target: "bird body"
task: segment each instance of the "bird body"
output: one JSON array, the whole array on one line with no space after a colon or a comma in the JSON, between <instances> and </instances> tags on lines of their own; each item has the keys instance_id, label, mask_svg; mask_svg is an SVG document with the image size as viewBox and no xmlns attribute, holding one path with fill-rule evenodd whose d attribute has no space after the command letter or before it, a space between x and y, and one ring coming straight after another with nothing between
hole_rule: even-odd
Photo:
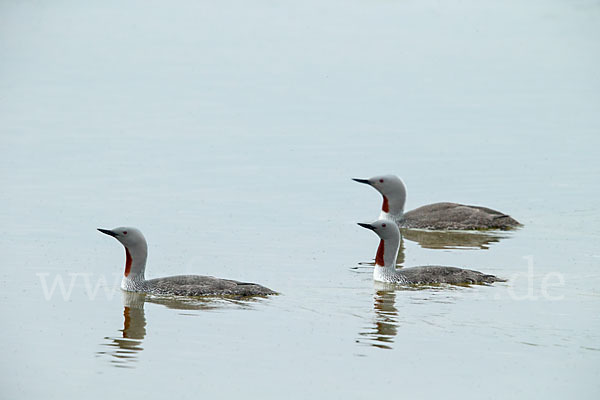
<instances>
[{"instance_id":1,"label":"bird body","mask_svg":"<svg viewBox=\"0 0 600 400\"><path fill-rule=\"evenodd\" d=\"M257 284L217 278L211 276L189 275L174 276L147 280L145 278L145 269L147 257L147 243L142 233L138 229L129 227L120 227L112 230L98 229L102 233L115 237L125 248L126 257L124 274L121 284L121 289L131 292L139 292L160 295L193 296L261 296L278 294L272 290Z\"/></svg>"},{"instance_id":2,"label":"bird body","mask_svg":"<svg viewBox=\"0 0 600 400\"><path fill-rule=\"evenodd\" d=\"M267 288L257 284L217 278L210 276L188 275L182 275L148 280L147 284L153 293L158 294L165 294L185 296L240 296L244 297L251 296L276 294L275 292Z\"/></svg>"},{"instance_id":3,"label":"bird body","mask_svg":"<svg viewBox=\"0 0 600 400\"><path fill-rule=\"evenodd\" d=\"M510 229L519 225L518 221L507 215L495 210L486 207L466 205L456 203L442 202L423 206L403 214L399 221L399 226L407 228L441 230L445 229L450 230L465 230L498 229L505 230Z\"/></svg>"}]
</instances>

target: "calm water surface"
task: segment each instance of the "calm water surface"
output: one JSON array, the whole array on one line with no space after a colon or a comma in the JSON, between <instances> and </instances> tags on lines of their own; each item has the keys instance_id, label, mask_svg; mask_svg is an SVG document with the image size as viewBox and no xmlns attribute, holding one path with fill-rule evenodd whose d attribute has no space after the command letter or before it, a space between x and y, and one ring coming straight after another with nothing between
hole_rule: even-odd
<instances>
[{"instance_id":1,"label":"calm water surface","mask_svg":"<svg viewBox=\"0 0 600 400\"><path fill-rule=\"evenodd\" d=\"M58 2L7 1L0 5L0 132L1 136L0 249L1 342L0 393L2 398L106 398L135 396L308 398L426 397L499 398L598 398L600 391L600 185L600 122L599 27L600 7L593 1L424 2L384 1L274 3L229 1L212 4L201 2ZM455 234L406 231L399 265L441 264L469 267L509 279L493 286L398 289L373 284L370 265L379 239L355 224L377 218L380 195L349 178L395 172L408 184L408 209L439 200L485 205L511 214L525 225L517 231ZM246 302L226 299L184 301L121 293L118 287L124 261L122 246L94 230L121 225L139 226L149 241L148 277L193 273L259 282L282 293L278 296Z\"/></svg>"}]
</instances>

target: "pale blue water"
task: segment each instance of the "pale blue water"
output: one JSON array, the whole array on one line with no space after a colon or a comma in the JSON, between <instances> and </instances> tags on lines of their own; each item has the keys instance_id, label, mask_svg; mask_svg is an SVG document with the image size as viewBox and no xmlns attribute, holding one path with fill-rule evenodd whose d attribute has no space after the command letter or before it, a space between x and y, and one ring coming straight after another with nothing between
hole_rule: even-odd
<instances>
[{"instance_id":1,"label":"pale blue water","mask_svg":"<svg viewBox=\"0 0 600 400\"><path fill-rule=\"evenodd\" d=\"M0 312L2 316L0 382L2 398L57 398L164 397L365 398L374 396L492 398L597 398L600 391L600 229L599 183L600 99L599 3L591 1L425 2L379 1L275 3L267 2L72 2L4 1L0 6L1 241ZM439 200L485 205L507 212L526 225L518 231L468 237L406 237L403 265L443 264L469 267L507 278L509 282L488 287L388 290L374 285L368 263L376 253L377 237L354 224L377 218L381 197L372 189L349 180L384 173L397 173L408 184L408 209ZM225 301L175 303L158 299L123 298L118 287L124 259L121 245L94 230L124 225L138 226L149 240L148 277L192 273L259 282L283 294L251 302ZM66 293L48 291L55 279L63 279Z\"/></svg>"}]
</instances>

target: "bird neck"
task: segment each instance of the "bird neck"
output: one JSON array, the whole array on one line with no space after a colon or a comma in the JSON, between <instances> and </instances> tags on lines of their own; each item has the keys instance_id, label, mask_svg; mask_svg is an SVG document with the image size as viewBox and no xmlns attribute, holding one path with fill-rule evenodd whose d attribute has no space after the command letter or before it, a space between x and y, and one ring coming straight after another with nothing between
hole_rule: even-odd
<instances>
[{"instance_id":1,"label":"bird neck","mask_svg":"<svg viewBox=\"0 0 600 400\"><path fill-rule=\"evenodd\" d=\"M393 212L392 211L386 212L382 209L378 219L391 221L397 224L399 224L403 217L403 209Z\"/></svg>"},{"instance_id":2,"label":"bird neck","mask_svg":"<svg viewBox=\"0 0 600 400\"><path fill-rule=\"evenodd\" d=\"M401 185L392 192L386 195L382 194L383 198L381 213L379 219L383 219L390 220L396 222L402 219L404 213L404 209L406 198L406 191L404 185Z\"/></svg>"},{"instance_id":3,"label":"bird neck","mask_svg":"<svg viewBox=\"0 0 600 400\"><path fill-rule=\"evenodd\" d=\"M373 277L374 281L385 282L397 282L396 260L399 249L399 239L388 239L384 240L382 239L378 248L376 259L376 264L373 271Z\"/></svg>"},{"instance_id":4,"label":"bird neck","mask_svg":"<svg viewBox=\"0 0 600 400\"><path fill-rule=\"evenodd\" d=\"M147 245L143 243L135 246L125 246L125 268L121 286L125 290L135 290L141 283L145 282L145 269L147 257Z\"/></svg>"},{"instance_id":5,"label":"bird neck","mask_svg":"<svg viewBox=\"0 0 600 400\"><path fill-rule=\"evenodd\" d=\"M399 238L389 238L387 239L381 239L376 255L375 262L375 267L384 268L390 268L395 269L398 252L400 243Z\"/></svg>"}]
</instances>

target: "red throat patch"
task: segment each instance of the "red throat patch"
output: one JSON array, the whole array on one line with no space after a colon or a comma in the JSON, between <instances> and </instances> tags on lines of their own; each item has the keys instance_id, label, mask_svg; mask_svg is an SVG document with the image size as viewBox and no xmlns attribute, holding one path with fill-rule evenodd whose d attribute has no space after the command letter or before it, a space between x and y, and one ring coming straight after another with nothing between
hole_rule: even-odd
<instances>
[{"instance_id":1,"label":"red throat patch","mask_svg":"<svg viewBox=\"0 0 600 400\"><path fill-rule=\"evenodd\" d=\"M388 200L386 196L383 196L383 198L382 211L388 213L389 211L389 207Z\"/></svg>"},{"instance_id":2,"label":"red throat patch","mask_svg":"<svg viewBox=\"0 0 600 400\"><path fill-rule=\"evenodd\" d=\"M376 265L380 266L384 266L385 265L384 260L384 256L385 246L383 238L380 242L377 252L375 260Z\"/></svg>"},{"instance_id":3,"label":"red throat patch","mask_svg":"<svg viewBox=\"0 0 600 400\"><path fill-rule=\"evenodd\" d=\"M124 275L127 277L129 275L132 263L132 258L127 247L125 247L126 253L126 259L125 270Z\"/></svg>"}]
</instances>

